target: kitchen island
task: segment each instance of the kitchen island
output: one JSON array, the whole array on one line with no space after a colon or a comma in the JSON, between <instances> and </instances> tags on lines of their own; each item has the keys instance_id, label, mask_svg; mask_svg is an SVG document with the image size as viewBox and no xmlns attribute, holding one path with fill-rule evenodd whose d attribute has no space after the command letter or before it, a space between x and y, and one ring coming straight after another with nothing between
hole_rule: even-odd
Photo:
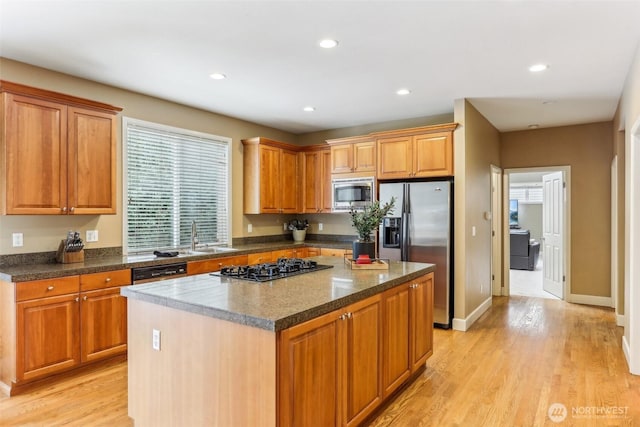
<instances>
[{"instance_id":1,"label":"kitchen island","mask_svg":"<svg viewBox=\"0 0 640 427\"><path fill-rule=\"evenodd\" d=\"M422 368L432 351L433 264L391 262L388 270L353 270L338 257L315 257L318 263L333 266L328 269L264 283L256 283L205 274L122 288L122 294L128 297L129 371L129 413L137 426L182 425L238 426L358 425L396 390Z\"/></svg>"}]
</instances>

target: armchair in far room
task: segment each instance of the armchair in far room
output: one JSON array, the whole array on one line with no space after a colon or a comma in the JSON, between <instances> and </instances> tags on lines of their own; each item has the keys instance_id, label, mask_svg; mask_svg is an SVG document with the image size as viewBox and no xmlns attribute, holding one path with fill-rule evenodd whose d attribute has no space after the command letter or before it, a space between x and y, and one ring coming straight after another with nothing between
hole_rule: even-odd
<instances>
[{"instance_id":1,"label":"armchair in far room","mask_svg":"<svg viewBox=\"0 0 640 427\"><path fill-rule=\"evenodd\" d=\"M510 269L529 270L534 270L538 260L540 249L540 243L531 240L529 230L517 229L510 229Z\"/></svg>"}]
</instances>

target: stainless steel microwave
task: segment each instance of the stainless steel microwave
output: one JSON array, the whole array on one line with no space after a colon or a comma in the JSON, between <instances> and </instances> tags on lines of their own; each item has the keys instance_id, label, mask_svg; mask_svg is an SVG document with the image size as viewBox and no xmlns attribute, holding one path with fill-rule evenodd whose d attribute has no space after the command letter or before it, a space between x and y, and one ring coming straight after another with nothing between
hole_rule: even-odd
<instances>
[{"instance_id":1,"label":"stainless steel microwave","mask_svg":"<svg viewBox=\"0 0 640 427\"><path fill-rule=\"evenodd\" d=\"M361 209L370 204L375 200L375 179L372 177L366 177L362 178L332 179L332 212L346 212L353 208L357 210Z\"/></svg>"}]
</instances>

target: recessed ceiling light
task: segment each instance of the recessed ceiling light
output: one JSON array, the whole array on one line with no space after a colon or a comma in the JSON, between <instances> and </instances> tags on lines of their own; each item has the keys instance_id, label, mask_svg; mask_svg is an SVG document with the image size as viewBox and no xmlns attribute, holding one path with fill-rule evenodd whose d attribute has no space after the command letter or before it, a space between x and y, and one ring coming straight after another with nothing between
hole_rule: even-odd
<instances>
[{"instance_id":1,"label":"recessed ceiling light","mask_svg":"<svg viewBox=\"0 0 640 427\"><path fill-rule=\"evenodd\" d=\"M539 72L547 70L550 67L546 64L535 64L529 67L529 71L534 72Z\"/></svg>"},{"instance_id":2,"label":"recessed ceiling light","mask_svg":"<svg viewBox=\"0 0 640 427\"><path fill-rule=\"evenodd\" d=\"M403 88L404 89L400 89L395 92L399 95L407 95L411 93L411 91L407 89Z\"/></svg>"},{"instance_id":3,"label":"recessed ceiling light","mask_svg":"<svg viewBox=\"0 0 640 427\"><path fill-rule=\"evenodd\" d=\"M539 125L537 124L532 124L528 125L528 128L531 129L535 129L539 128Z\"/></svg>"},{"instance_id":4,"label":"recessed ceiling light","mask_svg":"<svg viewBox=\"0 0 640 427\"><path fill-rule=\"evenodd\" d=\"M319 42L319 46L327 49L334 48L338 45L338 41L337 40L329 39L324 39Z\"/></svg>"},{"instance_id":5,"label":"recessed ceiling light","mask_svg":"<svg viewBox=\"0 0 640 427\"><path fill-rule=\"evenodd\" d=\"M311 106L307 106L303 108L303 111L307 112L311 112L315 111L315 107Z\"/></svg>"},{"instance_id":6,"label":"recessed ceiling light","mask_svg":"<svg viewBox=\"0 0 640 427\"><path fill-rule=\"evenodd\" d=\"M219 80L226 79L226 75L221 73L212 73L211 75L210 73L210 78L217 80Z\"/></svg>"}]
</instances>

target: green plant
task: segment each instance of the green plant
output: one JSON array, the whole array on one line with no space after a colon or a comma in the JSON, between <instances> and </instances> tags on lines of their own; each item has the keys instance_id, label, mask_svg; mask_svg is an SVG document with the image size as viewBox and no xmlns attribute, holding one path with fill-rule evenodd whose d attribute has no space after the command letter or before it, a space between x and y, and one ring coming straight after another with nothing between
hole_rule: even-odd
<instances>
[{"instance_id":1,"label":"green plant","mask_svg":"<svg viewBox=\"0 0 640 427\"><path fill-rule=\"evenodd\" d=\"M306 230L309 226L309 222L305 219L306 220L293 219L293 220L289 222L287 226L288 230Z\"/></svg>"},{"instance_id":2,"label":"green plant","mask_svg":"<svg viewBox=\"0 0 640 427\"><path fill-rule=\"evenodd\" d=\"M361 210L350 209L349 213L352 220L352 224L356 229L360 240L366 242L371 241L371 234L380 224L383 218L392 212L395 205L396 198L392 197L390 201L381 206L379 201L376 201L365 207Z\"/></svg>"}]
</instances>

